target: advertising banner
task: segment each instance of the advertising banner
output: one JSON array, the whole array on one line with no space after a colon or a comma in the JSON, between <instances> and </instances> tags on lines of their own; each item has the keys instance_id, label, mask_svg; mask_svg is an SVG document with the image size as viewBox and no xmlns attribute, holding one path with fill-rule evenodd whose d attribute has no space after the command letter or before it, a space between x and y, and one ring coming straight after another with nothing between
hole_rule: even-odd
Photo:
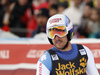
<instances>
[{"instance_id":1,"label":"advertising banner","mask_svg":"<svg viewBox=\"0 0 100 75\"><path fill-rule=\"evenodd\" d=\"M9 43L0 43L0 75L35 75L36 71L36 64L38 60L43 54L45 51L54 46L52 45L51 45L48 43L28 43L30 42L22 43L19 42L15 43L11 43L7 42ZM95 62L98 69L100 69L100 43L96 43L97 42L93 43L80 43L88 47L92 52L94 56Z\"/></svg>"}]
</instances>

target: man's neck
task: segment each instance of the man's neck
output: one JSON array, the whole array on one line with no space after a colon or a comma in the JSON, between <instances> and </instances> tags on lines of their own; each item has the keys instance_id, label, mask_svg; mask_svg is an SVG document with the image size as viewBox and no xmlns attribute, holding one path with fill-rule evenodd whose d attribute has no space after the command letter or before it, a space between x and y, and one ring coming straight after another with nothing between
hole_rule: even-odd
<instances>
[{"instance_id":1,"label":"man's neck","mask_svg":"<svg viewBox=\"0 0 100 75\"><path fill-rule=\"evenodd\" d=\"M67 47L66 48L62 50L60 48L60 51L70 51L72 48L71 43L69 42Z\"/></svg>"}]
</instances>

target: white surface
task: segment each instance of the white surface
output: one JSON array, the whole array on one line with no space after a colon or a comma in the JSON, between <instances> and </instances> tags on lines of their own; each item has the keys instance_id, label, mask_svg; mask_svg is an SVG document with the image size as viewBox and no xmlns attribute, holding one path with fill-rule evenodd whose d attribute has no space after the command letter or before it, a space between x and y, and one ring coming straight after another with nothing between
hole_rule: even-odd
<instances>
[{"instance_id":1,"label":"white surface","mask_svg":"<svg viewBox=\"0 0 100 75\"><path fill-rule=\"evenodd\" d=\"M37 65L35 64L23 63L19 63L21 64L15 64L11 65L7 64L2 65L4 64L0 65L0 70L15 70L20 68L27 69L36 69ZM98 63L97 62L96 66L99 70L100 68L100 64Z\"/></svg>"},{"instance_id":2,"label":"white surface","mask_svg":"<svg viewBox=\"0 0 100 75\"><path fill-rule=\"evenodd\" d=\"M0 38L0 44L49 44L49 43L48 39L42 39L36 38L38 39L30 38ZM100 43L100 39L72 39L71 42L74 43Z\"/></svg>"}]
</instances>

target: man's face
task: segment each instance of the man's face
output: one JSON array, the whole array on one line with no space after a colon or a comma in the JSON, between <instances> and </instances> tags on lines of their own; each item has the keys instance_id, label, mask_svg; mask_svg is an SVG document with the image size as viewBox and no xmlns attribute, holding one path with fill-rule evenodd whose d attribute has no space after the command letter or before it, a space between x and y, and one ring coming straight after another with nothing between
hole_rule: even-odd
<instances>
[{"instance_id":1,"label":"man's face","mask_svg":"<svg viewBox=\"0 0 100 75\"><path fill-rule=\"evenodd\" d=\"M46 16L38 16L37 19L37 24L40 26L45 26L48 19Z\"/></svg>"},{"instance_id":2,"label":"man's face","mask_svg":"<svg viewBox=\"0 0 100 75\"><path fill-rule=\"evenodd\" d=\"M77 8L80 4L81 4L82 0L74 0L74 3Z\"/></svg>"},{"instance_id":3,"label":"man's face","mask_svg":"<svg viewBox=\"0 0 100 75\"><path fill-rule=\"evenodd\" d=\"M22 6L26 5L28 2L28 0L18 0L19 4Z\"/></svg>"},{"instance_id":4,"label":"man's face","mask_svg":"<svg viewBox=\"0 0 100 75\"><path fill-rule=\"evenodd\" d=\"M90 6L86 5L84 8L84 9L83 13L85 17L89 17L91 12L91 10Z\"/></svg>"},{"instance_id":5,"label":"man's face","mask_svg":"<svg viewBox=\"0 0 100 75\"><path fill-rule=\"evenodd\" d=\"M82 0L86 3L87 3L93 0Z\"/></svg>"},{"instance_id":6,"label":"man's face","mask_svg":"<svg viewBox=\"0 0 100 75\"><path fill-rule=\"evenodd\" d=\"M0 0L0 4L3 5L5 5L7 2L7 0Z\"/></svg>"},{"instance_id":7,"label":"man's face","mask_svg":"<svg viewBox=\"0 0 100 75\"><path fill-rule=\"evenodd\" d=\"M96 0L96 7L100 9L100 0Z\"/></svg>"},{"instance_id":8,"label":"man's face","mask_svg":"<svg viewBox=\"0 0 100 75\"><path fill-rule=\"evenodd\" d=\"M52 16L56 14L57 14L57 10L52 8L49 10L49 15Z\"/></svg>"},{"instance_id":9,"label":"man's face","mask_svg":"<svg viewBox=\"0 0 100 75\"><path fill-rule=\"evenodd\" d=\"M68 40L67 41L67 36L61 37L60 37L56 35L54 39L52 39L52 41L54 45L57 49L62 50L62 49L66 44Z\"/></svg>"}]
</instances>

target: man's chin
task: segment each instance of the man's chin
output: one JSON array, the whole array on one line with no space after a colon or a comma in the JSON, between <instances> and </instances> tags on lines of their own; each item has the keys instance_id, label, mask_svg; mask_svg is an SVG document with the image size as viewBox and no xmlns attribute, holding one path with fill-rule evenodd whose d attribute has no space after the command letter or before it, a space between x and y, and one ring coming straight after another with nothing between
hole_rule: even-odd
<instances>
[{"instance_id":1,"label":"man's chin","mask_svg":"<svg viewBox=\"0 0 100 75\"><path fill-rule=\"evenodd\" d=\"M63 50L63 47L55 47L59 50Z\"/></svg>"},{"instance_id":2,"label":"man's chin","mask_svg":"<svg viewBox=\"0 0 100 75\"><path fill-rule=\"evenodd\" d=\"M59 50L63 50L64 46L58 45L53 45Z\"/></svg>"}]
</instances>

